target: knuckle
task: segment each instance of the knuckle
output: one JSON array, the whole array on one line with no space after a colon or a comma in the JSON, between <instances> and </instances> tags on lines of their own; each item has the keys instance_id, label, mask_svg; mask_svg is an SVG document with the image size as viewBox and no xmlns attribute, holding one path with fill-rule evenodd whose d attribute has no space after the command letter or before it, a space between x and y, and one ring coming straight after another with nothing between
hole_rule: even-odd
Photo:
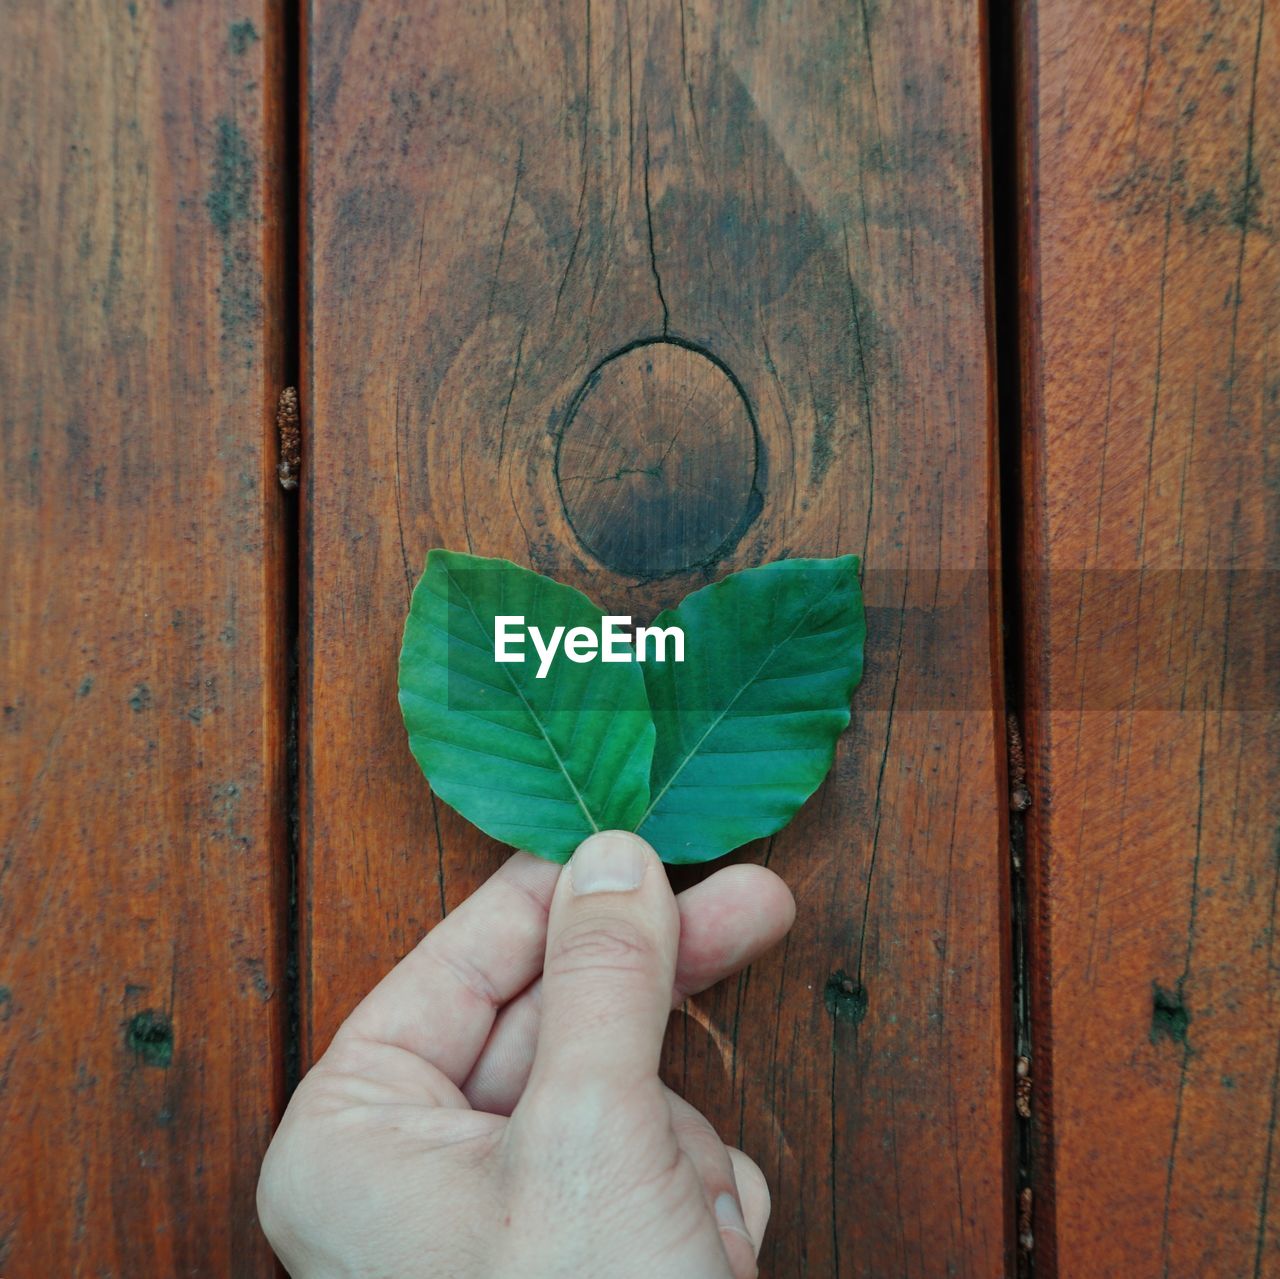
<instances>
[{"instance_id":1,"label":"knuckle","mask_svg":"<svg viewBox=\"0 0 1280 1279\"><path fill-rule=\"evenodd\" d=\"M655 943L645 932L630 921L623 919L591 919L572 924L556 937L549 948L544 971L550 977L572 976L580 973L606 971L643 974L651 969L657 956Z\"/></svg>"},{"instance_id":2,"label":"knuckle","mask_svg":"<svg viewBox=\"0 0 1280 1279\"><path fill-rule=\"evenodd\" d=\"M495 1012L502 1007L502 997L493 979L484 969L461 950L438 939L435 945L431 945L431 937L435 935L430 933L423 945L439 965L453 977L459 991L481 1005L487 1006Z\"/></svg>"}]
</instances>

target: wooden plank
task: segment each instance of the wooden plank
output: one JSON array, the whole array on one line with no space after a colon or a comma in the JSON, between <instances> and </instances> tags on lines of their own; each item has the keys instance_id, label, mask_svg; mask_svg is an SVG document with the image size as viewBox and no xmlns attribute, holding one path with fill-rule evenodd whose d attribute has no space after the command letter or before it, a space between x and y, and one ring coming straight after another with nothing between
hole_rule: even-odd
<instances>
[{"instance_id":1,"label":"wooden plank","mask_svg":"<svg viewBox=\"0 0 1280 1279\"><path fill-rule=\"evenodd\" d=\"M303 1001L306 1054L315 1056L351 1005L418 936L493 870L505 854L431 798L407 751L396 701L396 661L403 615L428 548L439 545L516 558L640 617L733 568L788 554L864 553L872 614L868 673L831 779L791 829L748 855L768 860L796 889L800 919L787 945L735 985L694 1001L676 1030L668 1076L766 1167L776 1198L764 1269L774 1275L994 1274L1007 1262L1006 985L995 650L989 594L993 458L984 243L980 5L962 0L859 7L706 3L358 6L315 0L308 13L307 114L309 265L304 397L312 428L304 569Z\"/></svg>"},{"instance_id":2,"label":"wooden plank","mask_svg":"<svg viewBox=\"0 0 1280 1279\"><path fill-rule=\"evenodd\" d=\"M1036 1258L1058 1275L1280 1275L1280 1218L1273 1191L1280 1032L1280 952L1275 947L1280 799L1275 645L1280 532L1277 522L1277 319L1280 309L1275 166L1280 128L1280 62L1275 13L1258 3L1037 0L1024 10L1028 222L1024 573L1029 665L1027 734L1034 795L1029 834L1037 911L1035 1069L1042 1151L1053 1163L1037 1203Z\"/></svg>"},{"instance_id":3,"label":"wooden plank","mask_svg":"<svg viewBox=\"0 0 1280 1279\"><path fill-rule=\"evenodd\" d=\"M259 1161L281 1102L284 999L280 992L288 862L284 829L282 518L269 414L283 374L278 152L282 34L276 5L218 1L197 5L8 4L0 63L3 256L0 260L0 384L3 390L3 555L0 559L4 723L0 749L0 1272L9 1275L267 1275L274 1271L255 1221L253 1195Z\"/></svg>"}]
</instances>

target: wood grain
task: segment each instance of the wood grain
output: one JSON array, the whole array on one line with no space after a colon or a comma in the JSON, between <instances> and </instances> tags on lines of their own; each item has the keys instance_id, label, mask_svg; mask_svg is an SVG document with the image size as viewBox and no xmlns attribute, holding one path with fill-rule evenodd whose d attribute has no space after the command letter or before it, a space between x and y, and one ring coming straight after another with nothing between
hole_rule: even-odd
<instances>
[{"instance_id":1,"label":"wood grain","mask_svg":"<svg viewBox=\"0 0 1280 1279\"><path fill-rule=\"evenodd\" d=\"M0 1272L7 1276L267 1275L274 1271L252 1205L257 1166L281 1102L284 1018L281 988L288 859L284 833L282 517L269 420L282 373L278 140L281 31L276 5L213 2L196 5L7 4L0 58L0 170L0 378L3 419L0 789Z\"/></svg>"},{"instance_id":2,"label":"wood grain","mask_svg":"<svg viewBox=\"0 0 1280 1279\"><path fill-rule=\"evenodd\" d=\"M643 619L720 573L782 555L864 554L871 629L866 679L831 779L787 832L747 854L770 862L796 889L800 919L788 944L736 983L693 1002L676 1023L667 1075L766 1167L776 1198L764 1272L779 1276L995 1274L1008 1262L1007 1119L1010 1112L996 630L992 626L993 450L984 227L980 5L963 0L855 5L672 2L569 5L350 4L313 0L307 15L305 148L308 240L304 399L313 441L304 486L302 966L305 1054L312 1058L375 979L498 865L505 854L432 799L408 753L395 699L396 654L410 590L432 545L514 557Z\"/></svg>"},{"instance_id":3,"label":"wood grain","mask_svg":"<svg viewBox=\"0 0 1280 1279\"><path fill-rule=\"evenodd\" d=\"M1280 1084L1280 951L1275 947L1280 801L1275 643L1280 557L1277 456L1280 282L1276 164L1280 122L1280 51L1274 11L1260 3L1034 1L1023 9L1027 221L1023 589L1027 627L1027 745L1034 798L1028 829L1036 913L1035 1091L1043 1178L1037 1202L1036 1266L1060 1275L1280 1275L1276 1123Z\"/></svg>"}]
</instances>

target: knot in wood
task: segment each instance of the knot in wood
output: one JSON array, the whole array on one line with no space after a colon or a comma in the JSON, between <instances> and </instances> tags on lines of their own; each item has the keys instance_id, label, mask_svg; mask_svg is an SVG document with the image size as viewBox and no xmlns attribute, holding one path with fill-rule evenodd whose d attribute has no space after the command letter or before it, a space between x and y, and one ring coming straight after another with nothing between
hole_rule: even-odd
<instances>
[{"instance_id":1,"label":"knot in wood","mask_svg":"<svg viewBox=\"0 0 1280 1279\"><path fill-rule=\"evenodd\" d=\"M709 565L730 552L759 512L762 500L757 485L759 450L756 424L746 396L730 369L706 351L662 338L633 345L611 355L594 369L572 399L558 445L555 469L560 498L569 523L585 549L605 566L627 576L650 579Z\"/></svg>"}]
</instances>

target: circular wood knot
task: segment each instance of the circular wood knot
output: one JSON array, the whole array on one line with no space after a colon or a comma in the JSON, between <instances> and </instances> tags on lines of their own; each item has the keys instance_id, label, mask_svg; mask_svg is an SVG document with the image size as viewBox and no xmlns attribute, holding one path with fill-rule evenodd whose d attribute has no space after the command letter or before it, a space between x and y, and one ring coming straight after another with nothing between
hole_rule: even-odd
<instances>
[{"instance_id":1,"label":"circular wood knot","mask_svg":"<svg viewBox=\"0 0 1280 1279\"><path fill-rule=\"evenodd\" d=\"M712 563L730 551L759 512L762 503L756 484L759 455L755 420L742 389L729 369L709 353L664 338L627 347L599 363L573 397L557 447L556 476L563 509L579 541L600 563L624 575L642 578L665 576Z\"/></svg>"}]
</instances>

